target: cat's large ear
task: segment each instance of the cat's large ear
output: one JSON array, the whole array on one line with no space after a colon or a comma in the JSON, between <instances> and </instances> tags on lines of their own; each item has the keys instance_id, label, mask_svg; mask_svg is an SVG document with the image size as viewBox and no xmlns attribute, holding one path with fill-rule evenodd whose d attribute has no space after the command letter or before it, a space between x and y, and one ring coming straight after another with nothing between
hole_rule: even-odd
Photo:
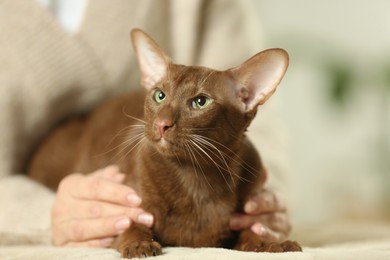
<instances>
[{"instance_id":1,"label":"cat's large ear","mask_svg":"<svg viewBox=\"0 0 390 260\"><path fill-rule=\"evenodd\" d=\"M131 38L132 42L140 68L141 72L141 84L147 89L152 89L160 80L166 76L168 66L171 61L170 59L151 37L149 37L146 33L139 29L133 29L131 32Z\"/></svg>"},{"instance_id":2,"label":"cat's large ear","mask_svg":"<svg viewBox=\"0 0 390 260\"><path fill-rule=\"evenodd\" d=\"M258 105L264 104L273 93L283 77L287 69L289 61L288 53L282 49L268 49L255 55L239 66L229 70L233 75L236 93L243 103L245 108L245 112L255 111Z\"/></svg>"}]
</instances>

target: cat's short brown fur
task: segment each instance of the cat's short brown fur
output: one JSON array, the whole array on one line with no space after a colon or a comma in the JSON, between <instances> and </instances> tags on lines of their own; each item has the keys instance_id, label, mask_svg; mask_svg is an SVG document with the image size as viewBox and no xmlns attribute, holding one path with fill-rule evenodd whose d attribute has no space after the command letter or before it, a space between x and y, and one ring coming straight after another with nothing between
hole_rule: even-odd
<instances>
[{"instance_id":1,"label":"cat's short brown fur","mask_svg":"<svg viewBox=\"0 0 390 260\"><path fill-rule=\"evenodd\" d=\"M63 177L73 172L88 173L111 164L117 164L122 172L127 174L126 183L135 189L142 198L142 208L154 215L155 223L151 229L135 223L115 240L114 246L125 257L141 257L161 254L161 246L218 247L227 247L247 251L297 251L302 250L297 243L289 241L282 243L262 240L248 229L236 233L229 229L229 220L233 212L242 211L243 203L265 182L266 172L256 150L244 134L256 113L258 105L262 104L272 95L288 67L288 54L282 49L271 49L258 53L238 67L224 71L218 71L202 67L175 65L152 39L140 30L132 30L132 40L141 69L144 91L128 93L111 99L95 110L90 116L70 121L50 134L32 158L28 173L31 177L55 189Z\"/></svg>"}]
</instances>

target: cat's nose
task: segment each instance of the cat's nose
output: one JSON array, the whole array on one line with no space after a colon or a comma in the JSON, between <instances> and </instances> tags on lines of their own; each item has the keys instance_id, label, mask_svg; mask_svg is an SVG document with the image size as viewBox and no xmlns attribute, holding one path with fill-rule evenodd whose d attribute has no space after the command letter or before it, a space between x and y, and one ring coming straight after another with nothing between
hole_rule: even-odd
<instances>
[{"instance_id":1,"label":"cat's nose","mask_svg":"<svg viewBox=\"0 0 390 260\"><path fill-rule=\"evenodd\" d=\"M169 120L156 120L155 123L156 128L160 135L160 137L163 137L166 131L173 126L173 122Z\"/></svg>"}]
</instances>

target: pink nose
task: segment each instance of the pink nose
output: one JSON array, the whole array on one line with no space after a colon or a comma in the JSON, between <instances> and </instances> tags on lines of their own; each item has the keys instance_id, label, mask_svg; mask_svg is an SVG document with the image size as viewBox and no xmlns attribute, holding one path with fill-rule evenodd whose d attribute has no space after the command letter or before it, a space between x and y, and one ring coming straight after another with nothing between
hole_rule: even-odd
<instances>
[{"instance_id":1,"label":"pink nose","mask_svg":"<svg viewBox=\"0 0 390 260\"><path fill-rule=\"evenodd\" d=\"M156 120L155 123L156 128L158 131L160 135L160 137L163 137L166 131L173 126L173 125L172 121L168 120Z\"/></svg>"}]
</instances>

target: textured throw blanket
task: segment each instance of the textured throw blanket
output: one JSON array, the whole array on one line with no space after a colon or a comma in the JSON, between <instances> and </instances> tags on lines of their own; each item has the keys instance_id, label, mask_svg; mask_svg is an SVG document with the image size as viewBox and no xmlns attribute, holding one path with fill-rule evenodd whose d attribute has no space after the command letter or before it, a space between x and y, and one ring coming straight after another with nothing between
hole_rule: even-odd
<instances>
[{"instance_id":1,"label":"textured throw blanket","mask_svg":"<svg viewBox=\"0 0 390 260\"><path fill-rule=\"evenodd\" d=\"M179 259L192 260L253 260L323 260L361 260L390 259L390 240L386 241L370 242L361 243L347 244L329 247L313 248L304 248L304 252L284 253L264 253L242 252L224 249L206 248L191 249L189 248L166 248L163 255L152 258L150 259L161 260ZM22 259L35 260L70 259L116 260L121 258L119 253L112 249L69 248L59 248L39 246L20 246L18 247L0 247L0 259Z\"/></svg>"}]
</instances>

